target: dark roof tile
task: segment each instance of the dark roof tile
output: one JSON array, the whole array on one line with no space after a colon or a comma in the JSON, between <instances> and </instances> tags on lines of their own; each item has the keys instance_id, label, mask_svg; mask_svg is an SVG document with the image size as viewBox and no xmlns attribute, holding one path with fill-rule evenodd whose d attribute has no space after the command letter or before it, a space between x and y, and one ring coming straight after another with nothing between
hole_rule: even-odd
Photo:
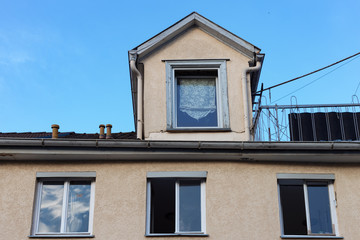
<instances>
[{"instance_id":1,"label":"dark roof tile","mask_svg":"<svg viewBox=\"0 0 360 240\"><path fill-rule=\"evenodd\" d=\"M15 132L10 132L6 133L0 132L0 138L51 138L53 133L49 132L23 132L19 133ZM99 134L97 133L85 133L65 132L59 132L58 134L58 138L77 139L99 139ZM136 139L136 133L134 132L122 132L118 133L112 133L112 139Z\"/></svg>"}]
</instances>

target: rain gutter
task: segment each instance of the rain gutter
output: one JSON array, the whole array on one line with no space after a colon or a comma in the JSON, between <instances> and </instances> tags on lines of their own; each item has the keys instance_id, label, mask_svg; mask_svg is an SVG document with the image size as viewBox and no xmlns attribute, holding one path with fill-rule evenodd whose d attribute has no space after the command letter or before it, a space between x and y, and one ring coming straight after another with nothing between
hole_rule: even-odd
<instances>
[{"instance_id":1,"label":"rain gutter","mask_svg":"<svg viewBox=\"0 0 360 240\"><path fill-rule=\"evenodd\" d=\"M360 142L232 142L188 141L149 141L127 140L101 140L103 139L91 140L33 139L14 139L4 138L0 140L0 161L16 160L31 161L41 160L50 161L65 161L69 160L74 161L80 160L85 161L103 161L107 160L118 161L170 161L174 160L181 161L235 161L258 162L297 162L304 163L308 162L329 163L360 163Z\"/></svg>"}]
</instances>

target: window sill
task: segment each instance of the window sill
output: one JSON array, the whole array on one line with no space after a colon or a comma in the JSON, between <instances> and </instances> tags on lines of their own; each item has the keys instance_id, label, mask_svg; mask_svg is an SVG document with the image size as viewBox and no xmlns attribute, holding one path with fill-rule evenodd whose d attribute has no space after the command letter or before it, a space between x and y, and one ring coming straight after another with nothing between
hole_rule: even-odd
<instances>
[{"instance_id":1,"label":"window sill","mask_svg":"<svg viewBox=\"0 0 360 240\"><path fill-rule=\"evenodd\" d=\"M32 238L93 238L96 236L94 235L65 235L57 234L59 235L53 234L49 234L47 235L30 235L27 237Z\"/></svg>"},{"instance_id":2,"label":"window sill","mask_svg":"<svg viewBox=\"0 0 360 240\"><path fill-rule=\"evenodd\" d=\"M207 234L199 234L183 233L184 234L178 233L180 234L145 234L146 237L209 237L209 235Z\"/></svg>"},{"instance_id":3,"label":"window sill","mask_svg":"<svg viewBox=\"0 0 360 240\"><path fill-rule=\"evenodd\" d=\"M303 235L282 235L281 238L284 239L344 239L344 237L338 236L328 236L330 235L325 236L325 235L322 236L318 235L320 236Z\"/></svg>"},{"instance_id":4,"label":"window sill","mask_svg":"<svg viewBox=\"0 0 360 240\"><path fill-rule=\"evenodd\" d=\"M191 127L187 127L185 128L167 128L166 131L169 132L231 132L231 129L229 128L201 128Z\"/></svg>"}]
</instances>

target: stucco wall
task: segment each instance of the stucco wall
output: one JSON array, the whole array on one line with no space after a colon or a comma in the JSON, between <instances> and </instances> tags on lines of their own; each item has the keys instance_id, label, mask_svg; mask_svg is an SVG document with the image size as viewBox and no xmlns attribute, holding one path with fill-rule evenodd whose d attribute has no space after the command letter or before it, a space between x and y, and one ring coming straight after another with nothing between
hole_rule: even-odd
<instances>
[{"instance_id":1,"label":"stucco wall","mask_svg":"<svg viewBox=\"0 0 360 240\"><path fill-rule=\"evenodd\" d=\"M241 75L244 68L248 67L248 62L250 59L241 53L226 45L198 28L193 27L144 58L139 60L144 64L144 127L145 139L170 140L226 140L230 141L235 140L244 140L244 116L241 80ZM166 132L166 90L165 63L161 60L182 60L184 59L230 59L227 63L228 95L231 132L220 132L208 134L204 133L172 133Z\"/></svg>"},{"instance_id":2,"label":"stucco wall","mask_svg":"<svg viewBox=\"0 0 360 240\"><path fill-rule=\"evenodd\" d=\"M27 239L30 232L36 176L37 171L96 171L95 209L94 214L94 229L95 239L107 240L168 239L167 237L145 237L146 193L146 175L148 171L208 171L208 176L206 182L206 216L208 237L200 237L195 239L224 239L269 240L280 239L280 228L277 185L276 173L335 173L335 188L337 199L337 212L340 234L347 239L358 239L360 232L358 225L360 221L360 192L358 188L360 184L360 165L322 165L272 164L212 161L214 162L129 162L85 163L60 163L56 164L34 163L0 163L0 180L1 195L0 200L0 224L1 232L0 239L18 240ZM172 239L193 239L190 237L173 237Z\"/></svg>"}]
</instances>

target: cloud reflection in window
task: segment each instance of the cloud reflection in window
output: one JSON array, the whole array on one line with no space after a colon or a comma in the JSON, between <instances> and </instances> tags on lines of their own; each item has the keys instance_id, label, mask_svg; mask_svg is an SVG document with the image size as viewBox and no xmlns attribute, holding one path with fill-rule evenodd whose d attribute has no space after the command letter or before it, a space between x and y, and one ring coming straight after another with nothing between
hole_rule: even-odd
<instances>
[{"instance_id":1,"label":"cloud reflection in window","mask_svg":"<svg viewBox=\"0 0 360 240\"><path fill-rule=\"evenodd\" d=\"M76 181L78 182L70 182L69 196L67 214L67 232L87 232L88 230L89 217L90 201L90 197L91 187L90 182L82 182Z\"/></svg>"},{"instance_id":2,"label":"cloud reflection in window","mask_svg":"<svg viewBox=\"0 0 360 240\"><path fill-rule=\"evenodd\" d=\"M40 211L39 222L38 232L60 232L61 222L61 218L63 198L64 182L53 182L49 181L43 183L42 192Z\"/></svg>"}]
</instances>

